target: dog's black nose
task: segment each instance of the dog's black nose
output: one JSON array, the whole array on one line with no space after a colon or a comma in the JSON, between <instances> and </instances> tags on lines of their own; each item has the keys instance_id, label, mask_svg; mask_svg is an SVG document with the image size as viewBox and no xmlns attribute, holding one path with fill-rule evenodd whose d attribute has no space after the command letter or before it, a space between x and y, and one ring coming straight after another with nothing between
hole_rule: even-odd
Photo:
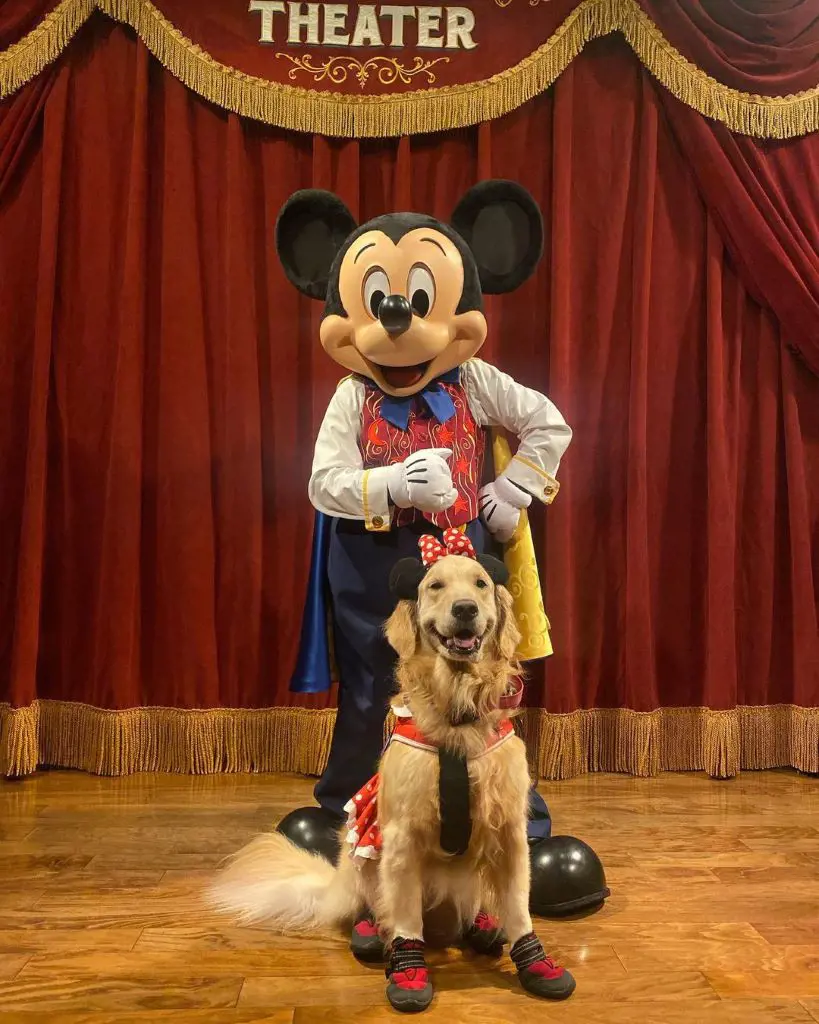
<instances>
[{"instance_id":1,"label":"dog's black nose","mask_svg":"<svg viewBox=\"0 0 819 1024\"><path fill-rule=\"evenodd\" d=\"M378 308L378 318L384 328L391 337L396 337L407 331L411 324L413 315L411 306L407 298L401 295L394 294L384 297Z\"/></svg>"},{"instance_id":2,"label":"dog's black nose","mask_svg":"<svg viewBox=\"0 0 819 1024\"><path fill-rule=\"evenodd\" d=\"M452 616L462 622L469 622L477 617L478 611L478 607L477 603L471 600L460 600L454 602L452 606Z\"/></svg>"}]
</instances>

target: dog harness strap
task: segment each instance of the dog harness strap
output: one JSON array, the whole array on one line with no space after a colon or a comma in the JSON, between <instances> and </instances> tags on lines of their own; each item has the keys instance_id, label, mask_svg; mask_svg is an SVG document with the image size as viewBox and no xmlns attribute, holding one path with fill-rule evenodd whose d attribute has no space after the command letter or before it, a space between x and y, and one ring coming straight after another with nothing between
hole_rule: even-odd
<instances>
[{"instance_id":1,"label":"dog harness strap","mask_svg":"<svg viewBox=\"0 0 819 1024\"><path fill-rule=\"evenodd\" d=\"M444 852L456 855L464 855L468 850L472 829L470 802L468 766L464 757L443 749L439 749L439 796L441 821L440 832L440 844Z\"/></svg>"}]
</instances>

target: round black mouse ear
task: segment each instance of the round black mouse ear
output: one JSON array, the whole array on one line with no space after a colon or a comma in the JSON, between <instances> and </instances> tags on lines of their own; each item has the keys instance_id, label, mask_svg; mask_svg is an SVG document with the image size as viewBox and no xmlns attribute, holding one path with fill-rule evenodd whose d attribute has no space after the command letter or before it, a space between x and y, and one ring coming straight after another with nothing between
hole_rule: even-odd
<instances>
[{"instance_id":1,"label":"round black mouse ear","mask_svg":"<svg viewBox=\"0 0 819 1024\"><path fill-rule=\"evenodd\" d=\"M405 558L398 561L394 566L390 574L389 585L391 593L397 598L403 600L416 600L418 595L418 588L425 574L424 566L420 560L413 558Z\"/></svg>"},{"instance_id":2,"label":"round black mouse ear","mask_svg":"<svg viewBox=\"0 0 819 1024\"><path fill-rule=\"evenodd\" d=\"M512 291L524 282L533 272L542 254L544 229L540 209L530 193L516 182L494 179L482 182L468 191L458 203L451 220L452 226L463 237L473 254L476 262L482 289L485 294L499 294Z\"/></svg>"},{"instance_id":3,"label":"round black mouse ear","mask_svg":"<svg viewBox=\"0 0 819 1024\"><path fill-rule=\"evenodd\" d=\"M490 555L480 555L477 559L495 584L505 586L509 579L509 572L507 567L504 562Z\"/></svg>"},{"instance_id":4,"label":"round black mouse ear","mask_svg":"<svg viewBox=\"0 0 819 1024\"><path fill-rule=\"evenodd\" d=\"M287 278L302 293L314 299L325 299L333 263L347 238L355 231L357 223L346 206L335 194L322 190L303 190L293 194L286 202L279 213L275 228L275 245Z\"/></svg>"}]
</instances>

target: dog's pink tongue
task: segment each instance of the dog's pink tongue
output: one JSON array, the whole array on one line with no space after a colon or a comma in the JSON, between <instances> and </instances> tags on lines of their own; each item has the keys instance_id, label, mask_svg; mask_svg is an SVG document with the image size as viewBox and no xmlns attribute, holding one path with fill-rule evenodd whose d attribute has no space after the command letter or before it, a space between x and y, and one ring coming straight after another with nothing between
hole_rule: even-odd
<instances>
[{"instance_id":1,"label":"dog's pink tongue","mask_svg":"<svg viewBox=\"0 0 819 1024\"><path fill-rule=\"evenodd\" d=\"M470 649L474 647L476 642L476 637L462 638L455 637L454 640L457 647L464 649Z\"/></svg>"}]
</instances>

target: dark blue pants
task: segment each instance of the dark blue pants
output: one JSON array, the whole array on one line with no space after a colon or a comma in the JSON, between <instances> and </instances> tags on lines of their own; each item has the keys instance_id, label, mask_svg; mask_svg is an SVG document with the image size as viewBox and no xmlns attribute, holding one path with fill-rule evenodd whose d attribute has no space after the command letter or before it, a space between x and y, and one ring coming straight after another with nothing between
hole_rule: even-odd
<instances>
[{"instance_id":1,"label":"dark blue pants","mask_svg":"<svg viewBox=\"0 0 819 1024\"><path fill-rule=\"evenodd\" d=\"M319 805L340 816L346 803L375 772L383 747L384 723L395 688L394 673L396 655L384 637L383 628L396 603L387 586L391 569L401 557L418 557L418 538L421 533L440 533L428 524L398 528L384 533L366 532L359 521L333 520L328 560L328 576L332 602L336 661L340 675L339 706L327 767L314 792ZM529 838L547 838L551 831L551 820L544 800L533 788L530 794ZM487 550L487 536L477 520L466 529L478 553Z\"/></svg>"}]
</instances>

